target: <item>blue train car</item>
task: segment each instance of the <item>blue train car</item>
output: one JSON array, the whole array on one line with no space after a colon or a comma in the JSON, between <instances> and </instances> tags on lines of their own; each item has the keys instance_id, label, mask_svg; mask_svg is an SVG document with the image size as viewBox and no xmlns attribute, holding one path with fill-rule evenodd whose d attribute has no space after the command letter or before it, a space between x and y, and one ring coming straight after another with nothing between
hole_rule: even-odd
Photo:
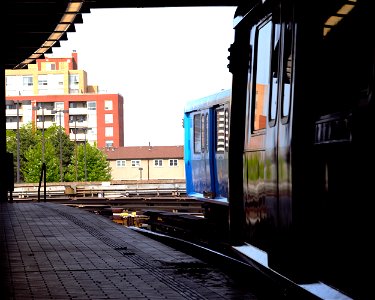
<instances>
[{"instance_id":1,"label":"blue train car","mask_svg":"<svg viewBox=\"0 0 375 300\"><path fill-rule=\"evenodd\" d=\"M188 102L185 107L184 114L184 150L186 178L186 190L188 195L204 201L227 205L228 203L228 161L230 100L231 90L224 90L215 94Z\"/></svg>"}]
</instances>

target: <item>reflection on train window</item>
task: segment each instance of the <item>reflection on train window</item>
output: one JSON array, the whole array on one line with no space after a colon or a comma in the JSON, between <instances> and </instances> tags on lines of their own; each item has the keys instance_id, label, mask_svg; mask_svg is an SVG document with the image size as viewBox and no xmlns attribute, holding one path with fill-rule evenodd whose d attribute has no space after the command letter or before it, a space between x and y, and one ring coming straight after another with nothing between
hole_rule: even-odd
<instances>
[{"instance_id":1,"label":"reflection on train window","mask_svg":"<svg viewBox=\"0 0 375 300\"><path fill-rule=\"evenodd\" d=\"M270 111L270 116L269 114L270 121L275 121L277 113L278 86L279 78L279 66L280 44L280 36L281 28L280 24L275 24L274 27L274 35L272 48L271 67L271 88Z\"/></svg>"},{"instance_id":2,"label":"reflection on train window","mask_svg":"<svg viewBox=\"0 0 375 300\"><path fill-rule=\"evenodd\" d=\"M204 114L202 114L201 121L201 150L204 154L204 152L208 152L208 136L207 132L208 132L207 128L208 124L208 115L207 112L204 116Z\"/></svg>"},{"instance_id":3,"label":"reflection on train window","mask_svg":"<svg viewBox=\"0 0 375 300\"><path fill-rule=\"evenodd\" d=\"M285 123L288 121L289 109L290 109L291 95L292 74L293 66L292 64L293 60L293 39L292 24L290 23L286 25L284 43L284 52L283 75L283 87L282 110L281 114L282 122Z\"/></svg>"},{"instance_id":4,"label":"reflection on train window","mask_svg":"<svg viewBox=\"0 0 375 300\"><path fill-rule=\"evenodd\" d=\"M194 122L193 126L194 130L193 135L194 133L194 153L201 153L201 116L200 114L196 114L195 113L193 122Z\"/></svg>"},{"instance_id":5,"label":"reflection on train window","mask_svg":"<svg viewBox=\"0 0 375 300\"><path fill-rule=\"evenodd\" d=\"M206 139L205 132L205 118L203 113L201 116L201 152L205 153L205 137Z\"/></svg>"},{"instance_id":6,"label":"reflection on train window","mask_svg":"<svg viewBox=\"0 0 375 300\"><path fill-rule=\"evenodd\" d=\"M255 60L256 72L256 78L255 82L256 86L255 107L253 109L253 128L256 132L256 130L264 129L266 126L266 117L268 109L268 104L270 84L269 82L270 78L271 45L272 30L272 23L268 21L265 25L258 29L257 36L257 41L256 47L257 51Z\"/></svg>"},{"instance_id":7,"label":"reflection on train window","mask_svg":"<svg viewBox=\"0 0 375 300\"><path fill-rule=\"evenodd\" d=\"M216 110L216 152L221 153L223 153L225 149L226 126L225 121L225 115L224 108L220 108Z\"/></svg>"},{"instance_id":8,"label":"reflection on train window","mask_svg":"<svg viewBox=\"0 0 375 300\"><path fill-rule=\"evenodd\" d=\"M216 109L216 152L219 153L223 153L223 152L228 150L229 142L229 113L228 109L224 109L224 107L223 107Z\"/></svg>"},{"instance_id":9,"label":"reflection on train window","mask_svg":"<svg viewBox=\"0 0 375 300\"><path fill-rule=\"evenodd\" d=\"M229 113L228 109L225 109L225 150L227 151L229 147Z\"/></svg>"}]
</instances>

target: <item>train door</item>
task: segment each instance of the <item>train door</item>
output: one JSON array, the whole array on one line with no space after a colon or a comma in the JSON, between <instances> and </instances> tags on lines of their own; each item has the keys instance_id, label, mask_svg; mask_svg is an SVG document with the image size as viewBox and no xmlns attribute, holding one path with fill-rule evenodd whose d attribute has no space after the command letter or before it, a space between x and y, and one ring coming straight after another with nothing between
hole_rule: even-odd
<instances>
[{"instance_id":1,"label":"train door","mask_svg":"<svg viewBox=\"0 0 375 300\"><path fill-rule=\"evenodd\" d=\"M294 31L290 16L286 15L281 11L273 12L272 19L272 32L271 41L270 80L267 131L265 143L265 172L266 176L265 193L267 207L271 209L273 217L274 225L278 234L286 238L292 221L291 177L290 156L291 139L290 122L290 109L292 93L292 82L294 46L293 37Z\"/></svg>"},{"instance_id":2,"label":"train door","mask_svg":"<svg viewBox=\"0 0 375 300\"><path fill-rule=\"evenodd\" d=\"M193 189L195 193L201 194L205 197L209 197L209 194L213 192L211 185L211 171L210 164L209 141L209 109L199 111L195 112L192 116L192 142L191 156Z\"/></svg>"},{"instance_id":3,"label":"train door","mask_svg":"<svg viewBox=\"0 0 375 300\"><path fill-rule=\"evenodd\" d=\"M211 148L215 151L214 168L214 175L215 197L219 200L223 200L223 202L227 202L228 194L228 157L229 135L229 104L219 106L214 109L213 124L214 142L213 140L214 146Z\"/></svg>"},{"instance_id":4,"label":"train door","mask_svg":"<svg viewBox=\"0 0 375 300\"><path fill-rule=\"evenodd\" d=\"M265 16L261 21L249 28L251 56L250 69L248 82L246 132L244 150L244 201L247 232L247 240L263 250L270 251L274 248L276 242L272 237L286 232L291 222L291 170L289 165L290 159L290 153L289 148L290 144L289 115L292 91L291 87L292 81L292 51L293 47L292 38L293 31L292 23L286 21L286 17L281 15L281 11L273 11L273 13Z\"/></svg>"}]
</instances>

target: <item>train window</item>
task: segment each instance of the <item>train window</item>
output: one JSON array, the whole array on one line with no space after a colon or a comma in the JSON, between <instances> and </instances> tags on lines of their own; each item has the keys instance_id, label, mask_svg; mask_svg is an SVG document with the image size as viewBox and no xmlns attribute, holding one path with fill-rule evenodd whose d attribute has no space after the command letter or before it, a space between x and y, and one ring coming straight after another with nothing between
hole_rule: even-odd
<instances>
[{"instance_id":1,"label":"train window","mask_svg":"<svg viewBox=\"0 0 375 300\"><path fill-rule=\"evenodd\" d=\"M290 106L291 98L292 71L293 69L292 63L293 61L293 39L292 24L290 23L286 25L284 36L284 51L283 55L284 59L283 64L283 87L282 108L281 115L282 119L282 123L286 123L288 120Z\"/></svg>"},{"instance_id":2,"label":"train window","mask_svg":"<svg viewBox=\"0 0 375 300\"><path fill-rule=\"evenodd\" d=\"M228 109L225 109L225 150L227 151L229 147L229 113Z\"/></svg>"},{"instance_id":3,"label":"train window","mask_svg":"<svg viewBox=\"0 0 375 300\"><path fill-rule=\"evenodd\" d=\"M204 153L205 151L205 141L206 137L205 124L205 117L203 113L201 116L201 152Z\"/></svg>"},{"instance_id":4,"label":"train window","mask_svg":"<svg viewBox=\"0 0 375 300\"><path fill-rule=\"evenodd\" d=\"M220 108L216 110L216 152L221 153L223 153L225 149L226 139L226 116L224 110L224 108Z\"/></svg>"},{"instance_id":5,"label":"train window","mask_svg":"<svg viewBox=\"0 0 375 300\"><path fill-rule=\"evenodd\" d=\"M208 152L208 114L206 113L207 114L202 114L201 121L201 150L204 154L204 152Z\"/></svg>"},{"instance_id":6,"label":"train window","mask_svg":"<svg viewBox=\"0 0 375 300\"><path fill-rule=\"evenodd\" d=\"M268 104L270 84L269 82L270 78L271 47L272 24L269 20L267 23L258 28L257 35L256 47L257 51L255 60L256 72L256 77L255 82L256 86L255 105L253 109L253 127L254 131L266 128L266 117L268 109Z\"/></svg>"},{"instance_id":7,"label":"train window","mask_svg":"<svg viewBox=\"0 0 375 300\"><path fill-rule=\"evenodd\" d=\"M280 45L280 38L281 28L280 24L274 24L273 28L274 32L273 43L272 47L271 68L271 78L270 82L271 86L270 109L269 119L272 123L271 126L275 124L275 121L277 113L278 94L279 70Z\"/></svg>"},{"instance_id":8,"label":"train window","mask_svg":"<svg viewBox=\"0 0 375 300\"><path fill-rule=\"evenodd\" d=\"M201 116L200 114L196 114L195 113L193 122L194 130L193 134L194 136L194 153L201 153Z\"/></svg>"},{"instance_id":9,"label":"train window","mask_svg":"<svg viewBox=\"0 0 375 300\"><path fill-rule=\"evenodd\" d=\"M209 127L209 117L208 113L206 113L205 118L206 119L205 124L206 139L205 140L205 150L206 148L208 153L209 145L208 141L209 137L209 131L208 133Z\"/></svg>"}]
</instances>

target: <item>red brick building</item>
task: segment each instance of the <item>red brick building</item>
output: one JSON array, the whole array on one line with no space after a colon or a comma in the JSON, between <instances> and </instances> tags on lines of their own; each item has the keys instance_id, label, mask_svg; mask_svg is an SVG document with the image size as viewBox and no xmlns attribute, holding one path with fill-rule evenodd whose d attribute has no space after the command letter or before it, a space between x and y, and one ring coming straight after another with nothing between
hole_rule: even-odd
<instances>
[{"instance_id":1,"label":"red brick building","mask_svg":"<svg viewBox=\"0 0 375 300\"><path fill-rule=\"evenodd\" d=\"M97 86L87 85L87 72L78 69L78 54L74 51L70 57L57 57L49 56L43 59L37 59L35 64L28 65L28 69L18 69L6 70L6 129L15 129L31 121L36 128L47 128L54 124L63 126L71 139L80 142L85 140L92 144L96 143L98 148L111 147L120 147L124 146L123 115L123 97L119 94L100 93Z\"/></svg>"}]
</instances>

